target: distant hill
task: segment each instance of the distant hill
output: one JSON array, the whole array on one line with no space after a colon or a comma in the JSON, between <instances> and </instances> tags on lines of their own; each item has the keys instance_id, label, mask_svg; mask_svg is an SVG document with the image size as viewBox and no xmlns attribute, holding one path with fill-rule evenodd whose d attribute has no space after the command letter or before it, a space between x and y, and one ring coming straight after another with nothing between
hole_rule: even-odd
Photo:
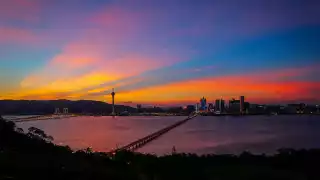
<instances>
[{"instance_id":1,"label":"distant hill","mask_svg":"<svg viewBox=\"0 0 320 180\"><path fill-rule=\"evenodd\" d=\"M64 108L68 108L69 113L82 113L105 114L110 114L112 111L112 105L104 102L99 101L85 100L74 101L66 100L0 100L0 114L5 115L23 115L46 114L51 114L55 112L55 108L60 108L60 113ZM136 112L135 108L128 106L120 105L116 105L115 108L116 112L121 113L119 112L127 111L132 112Z\"/></svg>"}]
</instances>

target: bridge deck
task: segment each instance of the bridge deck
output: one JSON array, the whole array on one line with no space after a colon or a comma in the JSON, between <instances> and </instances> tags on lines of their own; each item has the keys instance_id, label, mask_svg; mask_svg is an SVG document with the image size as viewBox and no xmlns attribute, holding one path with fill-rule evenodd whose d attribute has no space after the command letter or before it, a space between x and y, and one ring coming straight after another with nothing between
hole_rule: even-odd
<instances>
[{"instance_id":1,"label":"bridge deck","mask_svg":"<svg viewBox=\"0 0 320 180\"><path fill-rule=\"evenodd\" d=\"M139 139L135 141L117 149L110 152L108 153L112 154L119 151L125 150L130 151L134 151L144 146L154 140L158 138L164 134L177 127L183 124L197 116L197 114L195 114L185 119L175 123L169 126L164 128L149 135Z\"/></svg>"},{"instance_id":2,"label":"bridge deck","mask_svg":"<svg viewBox=\"0 0 320 180\"><path fill-rule=\"evenodd\" d=\"M41 115L37 116L34 116L22 118L8 119L9 120L15 122L19 122L36 121L42 120L59 119L63 119L68 118L75 117L75 115Z\"/></svg>"}]
</instances>

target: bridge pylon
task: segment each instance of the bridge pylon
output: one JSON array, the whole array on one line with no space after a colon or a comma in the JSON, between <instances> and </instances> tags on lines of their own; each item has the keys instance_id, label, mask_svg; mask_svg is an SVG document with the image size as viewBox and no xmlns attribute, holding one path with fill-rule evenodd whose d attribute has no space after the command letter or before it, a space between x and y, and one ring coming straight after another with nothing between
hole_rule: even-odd
<instances>
[{"instance_id":1,"label":"bridge pylon","mask_svg":"<svg viewBox=\"0 0 320 180\"><path fill-rule=\"evenodd\" d=\"M60 114L60 108L55 108L55 110L54 114Z\"/></svg>"},{"instance_id":2,"label":"bridge pylon","mask_svg":"<svg viewBox=\"0 0 320 180\"><path fill-rule=\"evenodd\" d=\"M63 114L68 114L68 108L63 108Z\"/></svg>"}]
</instances>

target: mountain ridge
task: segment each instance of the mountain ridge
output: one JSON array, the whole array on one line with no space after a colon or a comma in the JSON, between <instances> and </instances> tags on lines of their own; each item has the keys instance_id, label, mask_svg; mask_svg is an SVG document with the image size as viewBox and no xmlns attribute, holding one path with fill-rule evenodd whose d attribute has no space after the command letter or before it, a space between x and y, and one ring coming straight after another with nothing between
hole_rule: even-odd
<instances>
[{"instance_id":1,"label":"mountain ridge","mask_svg":"<svg viewBox=\"0 0 320 180\"><path fill-rule=\"evenodd\" d=\"M82 113L105 114L110 114L112 111L112 105L101 101L87 100L78 100L74 101L70 100L61 99L59 100L0 100L0 114L5 115L5 114L16 115L20 115L53 114L56 108L59 108L61 113L63 110L63 108L68 108L68 113ZM136 108L128 106L122 105L115 105L116 112L124 112L122 111L136 112Z\"/></svg>"}]
</instances>

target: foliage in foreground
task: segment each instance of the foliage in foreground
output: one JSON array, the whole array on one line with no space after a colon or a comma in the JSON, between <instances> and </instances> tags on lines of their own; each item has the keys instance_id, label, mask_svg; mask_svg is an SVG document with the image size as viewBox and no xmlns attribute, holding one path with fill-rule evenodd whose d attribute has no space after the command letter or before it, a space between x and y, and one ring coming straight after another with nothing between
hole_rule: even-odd
<instances>
[{"instance_id":1,"label":"foliage in foreground","mask_svg":"<svg viewBox=\"0 0 320 180\"><path fill-rule=\"evenodd\" d=\"M119 152L113 156L102 153L92 153L89 149L81 151L73 152L70 148L56 145L50 142L51 138L42 131L32 127L27 134L20 129L16 128L14 123L5 121L0 119L0 179L73 179L81 180L86 179L132 179L143 180L194 179L198 180L215 179L257 179L261 180L266 179L291 179L295 180L314 179L320 179L319 169L320 165L320 150L299 150L285 149L279 150L278 154L271 156L259 155L255 155L245 152L238 156L232 155L211 155L199 156L192 154L176 154L159 157L128 152Z\"/></svg>"}]
</instances>

